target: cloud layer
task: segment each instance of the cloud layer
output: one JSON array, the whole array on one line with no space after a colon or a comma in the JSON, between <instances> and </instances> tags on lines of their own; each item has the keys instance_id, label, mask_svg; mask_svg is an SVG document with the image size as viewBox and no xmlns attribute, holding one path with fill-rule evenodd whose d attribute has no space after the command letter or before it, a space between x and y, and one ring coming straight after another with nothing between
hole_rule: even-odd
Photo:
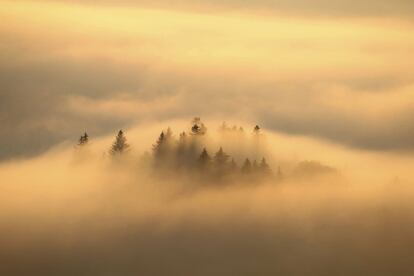
<instances>
[{"instance_id":1,"label":"cloud layer","mask_svg":"<svg viewBox=\"0 0 414 276\"><path fill-rule=\"evenodd\" d=\"M412 115L413 99L413 63L410 59L414 46L412 25L398 18L386 19L381 17L343 18L318 18L279 16L262 16L244 11L203 14L189 10L161 9L146 9L138 2L129 7L121 5L75 5L69 2L13 2L5 1L0 12L6 23L1 28L0 80L2 88L0 94L1 143L9 145L0 149L0 158L4 159L36 154L59 142L76 139L80 132L87 130L97 137L145 120L157 121L167 119L190 118L196 115L214 119L229 120L236 118L287 134L315 137L351 147L372 150L410 151L414 148ZM331 6L335 11L342 1L326 3L321 1L311 6ZM393 9L410 10L408 2L393 3ZM365 3L349 5L363 13ZM276 5L276 2L261 2L259 6ZM310 5L291 2L292 7ZM237 1L227 5L242 6ZM388 6L376 1L376 6ZM222 4L211 2L213 7Z\"/></svg>"}]
</instances>

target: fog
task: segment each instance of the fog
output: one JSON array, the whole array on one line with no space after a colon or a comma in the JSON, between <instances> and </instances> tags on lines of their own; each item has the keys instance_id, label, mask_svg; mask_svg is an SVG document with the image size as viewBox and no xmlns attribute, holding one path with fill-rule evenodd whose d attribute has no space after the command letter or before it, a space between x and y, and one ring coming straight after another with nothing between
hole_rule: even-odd
<instances>
[{"instance_id":1,"label":"fog","mask_svg":"<svg viewBox=\"0 0 414 276\"><path fill-rule=\"evenodd\" d=\"M130 127L137 123L188 118L196 115L221 120L239 119L253 124L257 122L279 133L319 138L353 148L406 153L414 150L412 118L414 65L411 58L414 43L412 23L403 16L370 15L344 17L326 16L306 17L300 13L263 16L252 11L251 5L265 5L273 5L271 0L256 4L234 1L225 3L246 7L244 11L223 9L216 5L213 13L181 9L179 4L152 8L139 1L132 1L135 5L118 5L111 0L112 5L84 4L75 1L2 1L0 15L5 23L0 26L0 116L1 128L0 142L5 144L12 140L12 145L1 148L0 155L2 160L35 156L66 140L71 139L83 128L99 135L108 135L115 129ZM387 5L410 12L407 1L394 2ZM316 5L294 1L307 7ZM366 5L346 2L346 6Z\"/></svg>"},{"instance_id":2,"label":"fog","mask_svg":"<svg viewBox=\"0 0 414 276\"><path fill-rule=\"evenodd\" d=\"M412 275L413 219L411 158L388 154L379 156L366 151L354 151L314 139L289 136L262 129L271 168L274 173L280 165L283 175L283 180L269 176L259 181L244 181L241 177L231 182L221 181L216 183L202 181L187 171L167 172L142 161L142 154L151 148L162 129L169 127L176 133L189 128L190 123L185 120L136 125L124 131L131 149L121 158L108 154L115 135L91 137L87 148L78 149L76 141L67 141L38 157L19 161L3 162L0 168L1 187L0 206L1 274L8 275L274 275ZM220 135L220 122L206 121L208 129L205 140L210 149L228 141ZM237 122L245 127L247 136L251 135L249 125ZM328 173L320 168L333 168ZM233 153L241 149L234 145ZM302 165L308 168L300 171Z\"/></svg>"},{"instance_id":3,"label":"fog","mask_svg":"<svg viewBox=\"0 0 414 276\"><path fill-rule=\"evenodd\" d=\"M0 0L0 198L0 275L145 275L288 275L317 275L376 276L413 275L413 209L414 123L413 1L277 0L242 1L88 0Z\"/></svg>"}]
</instances>

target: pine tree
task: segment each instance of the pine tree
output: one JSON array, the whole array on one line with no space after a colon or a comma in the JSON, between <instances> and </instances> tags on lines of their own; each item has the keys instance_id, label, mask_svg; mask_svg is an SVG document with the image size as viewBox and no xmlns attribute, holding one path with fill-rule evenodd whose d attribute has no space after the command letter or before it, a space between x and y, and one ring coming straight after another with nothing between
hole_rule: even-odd
<instances>
[{"instance_id":1,"label":"pine tree","mask_svg":"<svg viewBox=\"0 0 414 276\"><path fill-rule=\"evenodd\" d=\"M224 120L223 122L219 129L220 131L224 132L229 130L229 127L228 127L226 122Z\"/></svg>"},{"instance_id":2,"label":"pine tree","mask_svg":"<svg viewBox=\"0 0 414 276\"><path fill-rule=\"evenodd\" d=\"M271 170L265 158L262 158L259 168L262 173L267 174L271 173Z\"/></svg>"},{"instance_id":3,"label":"pine tree","mask_svg":"<svg viewBox=\"0 0 414 276\"><path fill-rule=\"evenodd\" d=\"M159 136L158 141L157 139L156 144L153 145L153 153L156 158L161 156L162 154L163 156L164 149L165 139L166 141L164 132L163 130Z\"/></svg>"},{"instance_id":4,"label":"pine tree","mask_svg":"<svg viewBox=\"0 0 414 276\"><path fill-rule=\"evenodd\" d=\"M202 135L206 134L207 130L207 129L203 123L202 123L200 118L199 117L195 117L192 122L191 134L194 135Z\"/></svg>"},{"instance_id":5,"label":"pine tree","mask_svg":"<svg viewBox=\"0 0 414 276\"><path fill-rule=\"evenodd\" d=\"M199 166L204 169L208 167L209 166L211 162L211 158L208 153L206 149L205 147L199 157L198 162Z\"/></svg>"},{"instance_id":6,"label":"pine tree","mask_svg":"<svg viewBox=\"0 0 414 276\"><path fill-rule=\"evenodd\" d=\"M188 136L185 132L181 132L183 133L180 133L175 152L174 157L176 166L179 167L185 166L186 167L194 165L194 160L199 156L193 156L195 157L191 158L190 153L190 145L189 141Z\"/></svg>"},{"instance_id":7,"label":"pine tree","mask_svg":"<svg viewBox=\"0 0 414 276\"><path fill-rule=\"evenodd\" d=\"M111 148L110 153L113 155L119 155L124 153L128 151L130 147L125 136L123 131L121 130L120 130L117 135L115 140Z\"/></svg>"},{"instance_id":8,"label":"pine tree","mask_svg":"<svg viewBox=\"0 0 414 276\"><path fill-rule=\"evenodd\" d=\"M162 131L158 139L154 145L153 146L153 151L155 155L164 154L165 154L175 146L176 146L176 142L174 140L173 134L170 128L168 128L166 132Z\"/></svg>"},{"instance_id":9,"label":"pine tree","mask_svg":"<svg viewBox=\"0 0 414 276\"><path fill-rule=\"evenodd\" d=\"M168 141L173 138L173 134L171 129L169 126L165 134L165 139Z\"/></svg>"},{"instance_id":10,"label":"pine tree","mask_svg":"<svg viewBox=\"0 0 414 276\"><path fill-rule=\"evenodd\" d=\"M178 155L182 155L186 153L185 152L187 147L187 134L185 132L181 132L183 133L180 133L177 145L177 153Z\"/></svg>"},{"instance_id":11,"label":"pine tree","mask_svg":"<svg viewBox=\"0 0 414 276\"><path fill-rule=\"evenodd\" d=\"M89 137L87 133L85 131L84 135L80 136L78 143L78 146L83 146L87 144L88 144L89 140Z\"/></svg>"},{"instance_id":12,"label":"pine tree","mask_svg":"<svg viewBox=\"0 0 414 276\"><path fill-rule=\"evenodd\" d=\"M228 156L223 150L221 146L219 150L215 155L214 158L214 163L218 166L224 167L226 165L229 158L229 154Z\"/></svg>"},{"instance_id":13,"label":"pine tree","mask_svg":"<svg viewBox=\"0 0 414 276\"><path fill-rule=\"evenodd\" d=\"M241 172L245 174L251 173L252 169L252 166L250 161L247 157L241 169Z\"/></svg>"}]
</instances>

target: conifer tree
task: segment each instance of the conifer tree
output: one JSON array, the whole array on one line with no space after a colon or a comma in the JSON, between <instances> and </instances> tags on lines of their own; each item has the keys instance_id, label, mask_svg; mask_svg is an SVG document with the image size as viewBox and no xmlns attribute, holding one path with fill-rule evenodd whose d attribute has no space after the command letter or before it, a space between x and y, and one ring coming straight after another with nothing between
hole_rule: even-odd
<instances>
[{"instance_id":1,"label":"conifer tree","mask_svg":"<svg viewBox=\"0 0 414 276\"><path fill-rule=\"evenodd\" d=\"M214 162L217 166L221 166L222 167L227 164L228 158L229 160L229 155L227 155L223 150L221 146L219 150L215 155L214 158Z\"/></svg>"},{"instance_id":2,"label":"conifer tree","mask_svg":"<svg viewBox=\"0 0 414 276\"><path fill-rule=\"evenodd\" d=\"M169 166L173 166L177 165L176 159L177 147L177 143L174 139L173 134L169 127L166 131L162 131L157 141L153 146L153 157L154 155L156 165Z\"/></svg>"},{"instance_id":3,"label":"conifer tree","mask_svg":"<svg viewBox=\"0 0 414 276\"><path fill-rule=\"evenodd\" d=\"M177 145L177 154L180 155L184 155L187 147L187 136L186 132L181 132L183 133L180 133Z\"/></svg>"},{"instance_id":4,"label":"conifer tree","mask_svg":"<svg viewBox=\"0 0 414 276\"><path fill-rule=\"evenodd\" d=\"M181 134L180 132L179 138L177 144L177 149L176 151L177 159L180 163L185 161L188 144L187 145L188 141L186 132L182 132Z\"/></svg>"},{"instance_id":5,"label":"conifer tree","mask_svg":"<svg viewBox=\"0 0 414 276\"><path fill-rule=\"evenodd\" d=\"M207 168L210 164L211 162L211 158L208 153L206 149L205 147L199 157L198 161L198 165L203 169Z\"/></svg>"},{"instance_id":6,"label":"conifer tree","mask_svg":"<svg viewBox=\"0 0 414 276\"><path fill-rule=\"evenodd\" d=\"M228 129L229 131L229 127L228 127L226 122L224 120L219 129L219 130L223 132L227 131Z\"/></svg>"},{"instance_id":7,"label":"conifer tree","mask_svg":"<svg viewBox=\"0 0 414 276\"><path fill-rule=\"evenodd\" d=\"M202 123L200 118L199 117L195 117L192 122L191 134L194 135L202 135L206 134L207 130L207 129L203 123Z\"/></svg>"},{"instance_id":8,"label":"conifer tree","mask_svg":"<svg viewBox=\"0 0 414 276\"><path fill-rule=\"evenodd\" d=\"M165 137L164 131L162 131L158 138L156 142L153 146L153 151L154 157L158 158L159 157L163 154L164 151Z\"/></svg>"},{"instance_id":9,"label":"conifer tree","mask_svg":"<svg viewBox=\"0 0 414 276\"><path fill-rule=\"evenodd\" d=\"M251 173L252 169L252 166L250 161L247 157L241 169L241 172L245 174Z\"/></svg>"},{"instance_id":10,"label":"conifer tree","mask_svg":"<svg viewBox=\"0 0 414 276\"><path fill-rule=\"evenodd\" d=\"M269 165L267 163L266 159L263 157L260 164L260 170L265 173L270 173L271 170L270 169Z\"/></svg>"},{"instance_id":11,"label":"conifer tree","mask_svg":"<svg viewBox=\"0 0 414 276\"><path fill-rule=\"evenodd\" d=\"M85 131L84 135L81 135L78 142L78 146L83 146L87 144L88 144L89 140L89 137L87 133Z\"/></svg>"},{"instance_id":12,"label":"conifer tree","mask_svg":"<svg viewBox=\"0 0 414 276\"><path fill-rule=\"evenodd\" d=\"M128 151L130 147L125 136L123 131L121 130L120 130L117 135L115 140L111 148L110 153L113 155L119 155L124 153Z\"/></svg>"},{"instance_id":13,"label":"conifer tree","mask_svg":"<svg viewBox=\"0 0 414 276\"><path fill-rule=\"evenodd\" d=\"M272 171L267 163L265 158L263 157L259 167L260 171L264 174L271 174L272 172Z\"/></svg>"}]
</instances>

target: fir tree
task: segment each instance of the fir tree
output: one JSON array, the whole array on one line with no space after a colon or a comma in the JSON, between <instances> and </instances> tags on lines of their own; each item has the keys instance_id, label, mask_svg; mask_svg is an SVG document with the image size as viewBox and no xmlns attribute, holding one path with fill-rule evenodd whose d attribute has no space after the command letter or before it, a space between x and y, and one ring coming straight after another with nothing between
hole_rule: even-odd
<instances>
[{"instance_id":1,"label":"fir tree","mask_svg":"<svg viewBox=\"0 0 414 276\"><path fill-rule=\"evenodd\" d=\"M157 141L156 140L156 144L153 145L153 150L155 154L155 155L160 154L165 154L169 151L175 146L173 134L170 128L168 128L166 132L162 131Z\"/></svg>"},{"instance_id":2,"label":"fir tree","mask_svg":"<svg viewBox=\"0 0 414 276\"><path fill-rule=\"evenodd\" d=\"M241 172L245 174L251 173L252 169L252 166L250 161L247 157L241 169Z\"/></svg>"},{"instance_id":3,"label":"fir tree","mask_svg":"<svg viewBox=\"0 0 414 276\"><path fill-rule=\"evenodd\" d=\"M206 149L207 148L204 148L198 159L198 163L199 167L203 169L207 168L210 164L211 162L211 158L208 153Z\"/></svg>"},{"instance_id":4,"label":"fir tree","mask_svg":"<svg viewBox=\"0 0 414 276\"><path fill-rule=\"evenodd\" d=\"M162 155L163 155L165 142L165 135L163 130L159 136L158 141L157 139L156 144L153 145L153 151L154 157L158 158L159 157Z\"/></svg>"},{"instance_id":5,"label":"fir tree","mask_svg":"<svg viewBox=\"0 0 414 276\"><path fill-rule=\"evenodd\" d=\"M84 135L81 135L78 142L78 146L83 146L87 144L88 144L89 140L89 137L87 133L85 131Z\"/></svg>"},{"instance_id":6,"label":"fir tree","mask_svg":"<svg viewBox=\"0 0 414 276\"><path fill-rule=\"evenodd\" d=\"M177 145L177 153L179 157L183 157L185 154L187 147L187 134L185 132L181 132L183 133L180 133Z\"/></svg>"},{"instance_id":7,"label":"fir tree","mask_svg":"<svg viewBox=\"0 0 414 276\"><path fill-rule=\"evenodd\" d=\"M192 122L191 134L194 135L202 135L206 134L207 130L207 129L203 123L202 123L200 118L199 117L195 117Z\"/></svg>"},{"instance_id":8,"label":"fir tree","mask_svg":"<svg viewBox=\"0 0 414 276\"><path fill-rule=\"evenodd\" d=\"M229 160L229 155L227 155L223 150L221 146L219 150L215 155L214 158L214 162L217 166L221 166L222 167L227 164L228 158Z\"/></svg>"},{"instance_id":9,"label":"fir tree","mask_svg":"<svg viewBox=\"0 0 414 276\"><path fill-rule=\"evenodd\" d=\"M260 170L265 173L270 173L271 171L271 170L265 158L262 158L260 165Z\"/></svg>"},{"instance_id":10,"label":"fir tree","mask_svg":"<svg viewBox=\"0 0 414 276\"><path fill-rule=\"evenodd\" d=\"M113 155L119 155L124 153L128 151L130 146L129 145L123 131L121 130L120 130L117 135L115 140L111 148L110 153Z\"/></svg>"}]
</instances>

